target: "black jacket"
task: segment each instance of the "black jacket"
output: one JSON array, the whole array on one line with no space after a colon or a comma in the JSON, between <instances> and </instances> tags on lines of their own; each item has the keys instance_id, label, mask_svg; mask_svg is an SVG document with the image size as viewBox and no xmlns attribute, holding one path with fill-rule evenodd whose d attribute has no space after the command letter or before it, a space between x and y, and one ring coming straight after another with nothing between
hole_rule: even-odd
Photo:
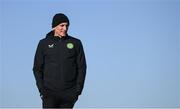
<instances>
[{"instance_id":1,"label":"black jacket","mask_svg":"<svg viewBox=\"0 0 180 109\"><path fill-rule=\"evenodd\" d=\"M62 38L54 36L54 31L52 31L48 33L44 39L40 40L38 45L34 59L34 63L33 70L36 81L37 86L42 96L44 92L48 90L49 91L57 93L67 92L70 91L70 92L74 91L74 94L80 95L82 91L84 84L85 77L86 73L86 62L82 44L80 40L76 38L67 35L66 37L62 37Z\"/></svg>"}]
</instances>

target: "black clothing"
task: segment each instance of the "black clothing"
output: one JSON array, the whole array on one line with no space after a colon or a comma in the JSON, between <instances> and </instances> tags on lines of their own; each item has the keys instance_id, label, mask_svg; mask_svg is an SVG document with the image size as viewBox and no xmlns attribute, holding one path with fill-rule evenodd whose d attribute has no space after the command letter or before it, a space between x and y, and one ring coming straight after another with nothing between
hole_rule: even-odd
<instances>
[{"instance_id":1,"label":"black clothing","mask_svg":"<svg viewBox=\"0 0 180 109\"><path fill-rule=\"evenodd\" d=\"M42 102L42 106L44 109L51 108L64 108L62 109L67 108L73 108L74 105L78 98L77 96L72 98L72 97L57 96L51 95L46 95L42 97L43 103Z\"/></svg>"},{"instance_id":2,"label":"black clothing","mask_svg":"<svg viewBox=\"0 0 180 109\"><path fill-rule=\"evenodd\" d=\"M60 38L61 37L54 36L54 31L52 31L48 33L44 39L40 40L38 45L34 59L34 62L33 71L36 81L37 86L41 95L45 96L51 94L55 95L56 96L64 96L69 97L67 96L75 97L81 94L84 84L85 77L86 73L86 62L82 44L80 40L76 38L72 37L68 35L64 37ZM66 94L68 93L69 95Z\"/></svg>"},{"instance_id":3,"label":"black clothing","mask_svg":"<svg viewBox=\"0 0 180 109\"><path fill-rule=\"evenodd\" d=\"M54 28L55 27L61 23L67 22L69 26L70 23L68 17L62 13L57 13L59 14L54 15L52 22L52 28Z\"/></svg>"}]
</instances>

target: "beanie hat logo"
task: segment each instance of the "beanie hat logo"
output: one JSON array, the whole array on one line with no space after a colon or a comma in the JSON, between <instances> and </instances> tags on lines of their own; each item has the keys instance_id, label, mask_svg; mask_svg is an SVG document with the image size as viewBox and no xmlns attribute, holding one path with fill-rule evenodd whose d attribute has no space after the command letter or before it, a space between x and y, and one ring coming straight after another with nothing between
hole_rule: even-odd
<instances>
[{"instance_id":1,"label":"beanie hat logo","mask_svg":"<svg viewBox=\"0 0 180 109\"><path fill-rule=\"evenodd\" d=\"M68 23L69 26L69 20L67 16L61 13L57 13L59 14L54 15L52 22L52 28L53 28L60 24L61 23L66 23L64 22Z\"/></svg>"}]
</instances>

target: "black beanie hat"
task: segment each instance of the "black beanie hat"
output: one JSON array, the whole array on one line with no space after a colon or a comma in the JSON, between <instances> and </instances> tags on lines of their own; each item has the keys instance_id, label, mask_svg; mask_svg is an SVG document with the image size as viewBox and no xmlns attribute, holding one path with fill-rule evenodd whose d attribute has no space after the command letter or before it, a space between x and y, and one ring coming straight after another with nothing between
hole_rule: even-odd
<instances>
[{"instance_id":1,"label":"black beanie hat","mask_svg":"<svg viewBox=\"0 0 180 109\"><path fill-rule=\"evenodd\" d=\"M61 23L67 22L69 26L69 20L67 16L61 13L57 13L59 14L54 15L52 23L52 28L53 28L60 24Z\"/></svg>"}]
</instances>

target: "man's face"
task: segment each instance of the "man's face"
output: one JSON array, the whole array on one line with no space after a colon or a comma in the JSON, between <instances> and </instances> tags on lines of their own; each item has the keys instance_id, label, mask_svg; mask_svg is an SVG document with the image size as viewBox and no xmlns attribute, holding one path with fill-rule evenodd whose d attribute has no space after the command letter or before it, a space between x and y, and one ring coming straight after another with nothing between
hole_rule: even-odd
<instances>
[{"instance_id":1,"label":"man's face","mask_svg":"<svg viewBox=\"0 0 180 109\"><path fill-rule=\"evenodd\" d=\"M53 28L55 31L55 35L62 36L66 36L68 29L68 25L69 27L68 23L64 22L66 23L61 23L54 28Z\"/></svg>"}]
</instances>

